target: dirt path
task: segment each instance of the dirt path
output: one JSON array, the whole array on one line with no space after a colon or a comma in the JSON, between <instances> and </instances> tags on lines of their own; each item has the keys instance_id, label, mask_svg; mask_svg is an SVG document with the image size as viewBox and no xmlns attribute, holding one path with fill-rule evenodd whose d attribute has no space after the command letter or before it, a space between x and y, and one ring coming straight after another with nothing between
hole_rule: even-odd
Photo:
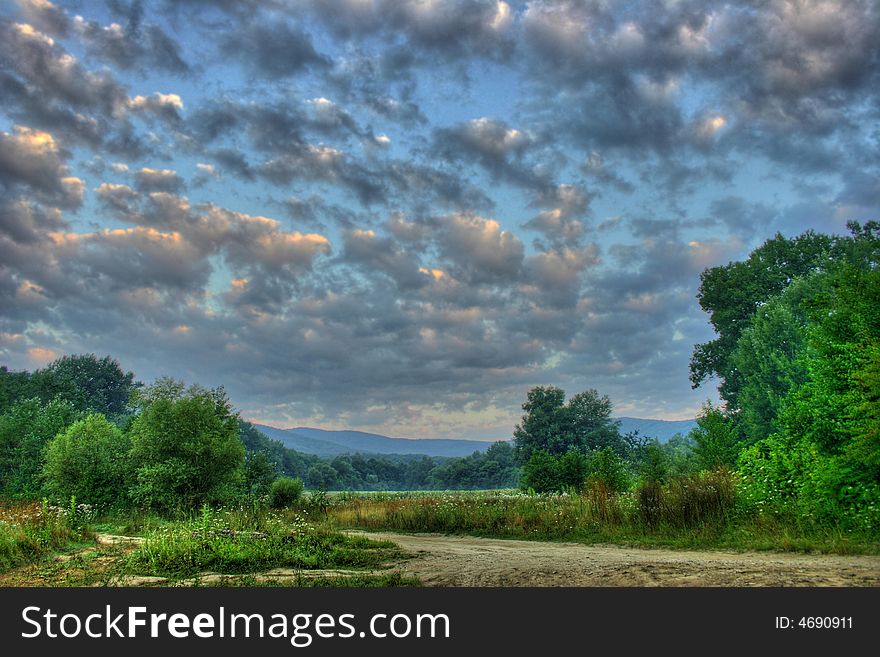
<instances>
[{"instance_id":1,"label":"dirt path","mask_svg":"<svg viewBox=\"0 0 880 657\"><path fill-rule=\"evenodd\" d=\"M415 557L394 565L394 569L408 575L414 575L430 586L880 586L880 556L840 556L775 553L739 553L715 551L683 551L643 549L614 546L490 539L461 536L407 535L381 532L363 534L372 538L392 540Z\"/></svg>"}]
</instances>

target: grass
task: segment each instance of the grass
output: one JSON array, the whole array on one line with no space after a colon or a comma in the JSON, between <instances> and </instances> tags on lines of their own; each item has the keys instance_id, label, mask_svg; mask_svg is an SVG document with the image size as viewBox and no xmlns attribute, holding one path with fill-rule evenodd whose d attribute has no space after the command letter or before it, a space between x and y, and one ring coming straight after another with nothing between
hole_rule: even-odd
<instances>
[{"instance_id":1,"label":"grass","mask_svg":"<svg viewBox=\"0 0 880 657\"><path fill-rule=\"evenodd\" d=\"M338 533L321 520L320 510L305 508L301 511L274 511L255 505L213 510L206 507L190 518L170 520L147 514L134 514L129 517L109 516L85 525L83 515L41 503L7 503L0 512L0 586L42 585L51 586L85 586L124 583L135 577L163 578L152 583L164 586L273 586L322 587L415 586L419 580L392 572L371 572L405 556L394 543ZM143 540L109 545L95 543L95 532L139 537ZM317 513L317 521L310 518L309 513Z\"/></svg>"},{"instance_id":2,"label":"grass","mask_svg":"<svg viewBox=\"0 0 880 657\"><path fill-rule=\"evenodd\" d=\"M76 505L75 500L70 508L63 508L49 505L43 502L0 503L0 572L40 559L71 544L82 543L91 539L91 534L86 525L89 509L81 505Z\"/></svg>"},{"instance_id":3,"label":"grass","mask_svg":"<svg viewBox=\"0 0 880 657\"><path fill-rule=\"evenodd\" d=\"M846 554L880 554L880 541L877 536L860 534L797 519L769 517L742 507L736 496L734 482L728 473L709 473L675 481L665 486L644 485L633 491L617 494L597 483L576 495L528 495L514 491L487 491L478 493L400 494L362 496L347 494L335 497L328 513L337 527L392 531L461 534L501 538L602 543L681 549L773 550Z\"/></svg>"},{"instance_id":4,"label":"grass","mask_svg":"<svg viewBox=\"0 0 880 657\"><path fill-rule=\"evenodd\" d=\"M148 532L144 543L130 555L126 564L126 571L132 574L151 575L174 578L192 577L205 572L232 574L246 574L278 568L305 569L356 569L377 568L403 556L393 543L350 536L311 524L302 515L294 513L284 514L263 509L242 509L214 511L205 508L200 516L191 520L170 522Z\"/></svg>"}]
</instances>

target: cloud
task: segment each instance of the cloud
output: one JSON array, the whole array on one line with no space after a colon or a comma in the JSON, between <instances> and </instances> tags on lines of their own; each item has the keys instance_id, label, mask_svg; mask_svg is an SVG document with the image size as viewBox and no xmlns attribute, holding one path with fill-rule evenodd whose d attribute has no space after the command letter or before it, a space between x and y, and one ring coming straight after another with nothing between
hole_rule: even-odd
<instances>
[{"instance_id":1,"label":"cloud","mask_svg":"<svg viewBox=\"0 0 880 657\"><path fill-rule=\"evenodd\" d=\"M74 209L82 204L85 184L79 178L69 175L69 170L64 161L66 157L51 134L22 126L16 126L13 133L0 132L0 173L6 182L16 188L21 187L30 188L40 199L63 208Z\"/></svg>"},{"instance_id":2,"label":"cloud","mask_svg":"<svg viewBox=\"0 0 880 657\"><path fill-rule=\"evenodd\" d=\"M125 105L125 95L122 89L109 75L85 71L75 57L57 46L54 40L26 23L6 23L0 24L0 53L5 61L11 63L13 68L25 81L38 87L44 98L59 100L75 106L99 111L105 115L113 115Z\"/></svg>"},{"instance_id":3,"label":"cloud","mask_svg":"<svg viewBox=\"0 0 880 657\"><path fill-rule=\"evenodd\" d=\"M262 418L284 423L397 428L404 433L508 436L529 386L552 383L576 391L595 386L632 414L687 415L707 392L691 392L686 369L693 344L712 338L695 298L701 269L737 259L778 230L789 236L807 229L844 232L846 219L877 218L878 8L873 2L820 0L632 2L452 0L358 0L166 3L163 11L141 2L74 3L22 0L0 19L0 210L0 354L13 367L30 367L39 353L111 352L146 379L165 373L228 387L237 405Z\"/></svg>"},{"instance_id":4,"label":"cloud","mask_svg":"<svg viewBox=\"0 0 880 657\"><path fill-rule=\"evenodd\" d=\"M316 0L309 3L316 16L335 34L342 38L374 36L401 37L410 50L422 50L454 57L476 56L502 57L510 46L508 33L513 23L513 11L508 3L496 0L453 0L446 2L422 2L418 0Z\"/></svg>"},{"instance_id":5,"label":"cloud","mask_svg":"<svg viewBox=\"0 0 880 657\"><path fill-rule=\"evenodd\" d=\"M285 22L277 22L272 24L252 23L244 27L240 31L227 34L220 40L220 51L223 56L237 59L249 66L251 70L261 76L276 79L288 78L311 69L321 70L329 67L331 63L329 58L317 52L308 33Z\"/></svg>"},{"instance_id":6,"label":"cloud","mask_svg":"<svg viewBox=\"0 0 880 657\"><path fill-rule=\"evenodd\" d=\"M433 140L433 150L439 156L451 161L468 163L476 161L488 172L493 181L503 180L526 187L541 189L549 184L547 177L539 173L525 161L525 155L536 146L535 138L524 131L511 127L505 121L482 117L461 123L449 128L442 128L435 130Z\"/></svg>"},{"instance_id":7,"label":"cloud","mask_svg":"<svg viewBox=\"0 0 880 657\"><path fill-rule=\"evenodd\" d=\"M89 21L78 15L71 17L66 10L46 0L20 0L22 14L37 27L54 36L63 38L74 35L84 44L91 55L113 64L120 69L155 67L179 74L190 72L190 67L182 57L178 43L156 24L142 25L142 9L139 3L132 3L126 16L127 26L115 22L108 25L102 25L94 21Z\"/></svg>"},{"instance_id":8,"label":"cloud","mask_svg":"<svg viewBox=\"0 0 880 657\"><path fill-rule=\"evenodd\" d=\"M437 239L441 254L460 268L463 276L475 283L510 281L519 276L524 256L524 248L520 239L512 233L503 229L496 220L468 214L453 214L437 219L435 223L438 234Z\"/></svg>"},{"instance_id":9,"label":"cloud","mask_svg":"<svg viewBox=\"0 0 880 657\"><path fill-rule=\"evenodd\" d=\"M184 180L173 170L144 167L134 174L135 182L138 190L148 192L153 191L178 192L184 188Z\"/></svg>"},{"instance_id":10,"label":"cloud","mask_svg":"<svg viewBox=\"0 0 880 657\"><path fill-rule=\"evenodd\" d=\"M173 123L181 121L181 113L184 108L183 102L179 95L175 94L167 94L156 92L149 96L145 96L139 95L129 99L128 104L128 109L133 112L147 115L151 115Z\"/></svg>"}]
</instances>

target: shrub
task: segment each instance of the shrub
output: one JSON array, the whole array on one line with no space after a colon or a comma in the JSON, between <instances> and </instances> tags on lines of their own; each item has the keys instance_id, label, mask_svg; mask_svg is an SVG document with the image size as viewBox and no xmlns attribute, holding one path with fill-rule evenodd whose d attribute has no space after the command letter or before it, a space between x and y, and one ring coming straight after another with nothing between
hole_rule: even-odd
<instances>
[{"instance_id":1,"label":"shrub","mask_svg":"<svg viewBox=\"0 0 880 657\"><path fill-rule=\"evenodd\" d=\"M245 451L239 438L238 419L232 412L222 390L210 391L196 389L180 398L160 397L150 403L132 424L130 431L136 478L132 493L137 502L158 509L193 508L205 503L223 502L238 492L242 483Z\"/></svg>"},{"instance_id":2,"label":"shrub","mask_svg":"<svg viewBox=\"0 0 880 657\"><path fill-rule=\"evenodd\" d=\"M610 447L592 452L587 460L588 481L600 482L611 491L618 493L629 489L629 476L624 462Z\"/></svg>"},{"instance_id":3,"label":"shrub","mask_svg":"<svg viewBox=\"0 0 880 657\"><path fill-rule=\"evenodd\" d=\"M85 503L103 506L120 506L124 501L126 488L131 475L131 469L129 456L130 440L101 414L93 413L73 424L50 441L46 448L43 472L47 493L56 500L66 500L75 497Z\"/></svg>"},{"instance_id":4,"label":"shrub","mask_svg":"<svg viewBox=\"0 0 880 657\"><path fill-rule=\"evenodd\" d=\"M538 450L533 452L529 459L523 466L520 482L521 488L539 493L547 493L561 490L562 487L559 478L558 460L544 450Z\"/></svg>"},{"instance_id":5,"label":"shrub","mask_svg":"<svg viewBox=\"0 0 880 657\"><path fill-rule=\"evenodd\" d=\"M273 508L279 509L291 506L301 498L304 488L302 480L298 478L281 477L277 479L272 483L269 493L270 503Z\"/></svg>"}]
</instances>

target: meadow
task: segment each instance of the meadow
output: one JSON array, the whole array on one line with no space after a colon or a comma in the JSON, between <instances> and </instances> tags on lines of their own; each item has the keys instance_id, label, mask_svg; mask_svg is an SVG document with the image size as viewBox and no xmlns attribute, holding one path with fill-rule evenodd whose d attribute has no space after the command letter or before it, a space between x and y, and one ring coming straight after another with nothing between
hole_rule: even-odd
<instances>
[{"instance_id":1,"label":"meadow","mask_svg":"<svg viewBox=\"0 0 880 657\"><path fill-rule=\"evenodd\" d=\"M618 494L597 481L580 492L534 495L515 490L455 492L341 493L332 496L327 516L339 529L362 529L372 531L421 532L468 535L497 538L576 542L590 544L610 543L629 546L689 549L761 550L851 554L880 554L880 542L875 532L854 530L801 517L794 513L782 514L748 502L737 493L738 478L735 472L715 471L674 479L665 485L645 484Z\"/></svg>"}]
</instances>

